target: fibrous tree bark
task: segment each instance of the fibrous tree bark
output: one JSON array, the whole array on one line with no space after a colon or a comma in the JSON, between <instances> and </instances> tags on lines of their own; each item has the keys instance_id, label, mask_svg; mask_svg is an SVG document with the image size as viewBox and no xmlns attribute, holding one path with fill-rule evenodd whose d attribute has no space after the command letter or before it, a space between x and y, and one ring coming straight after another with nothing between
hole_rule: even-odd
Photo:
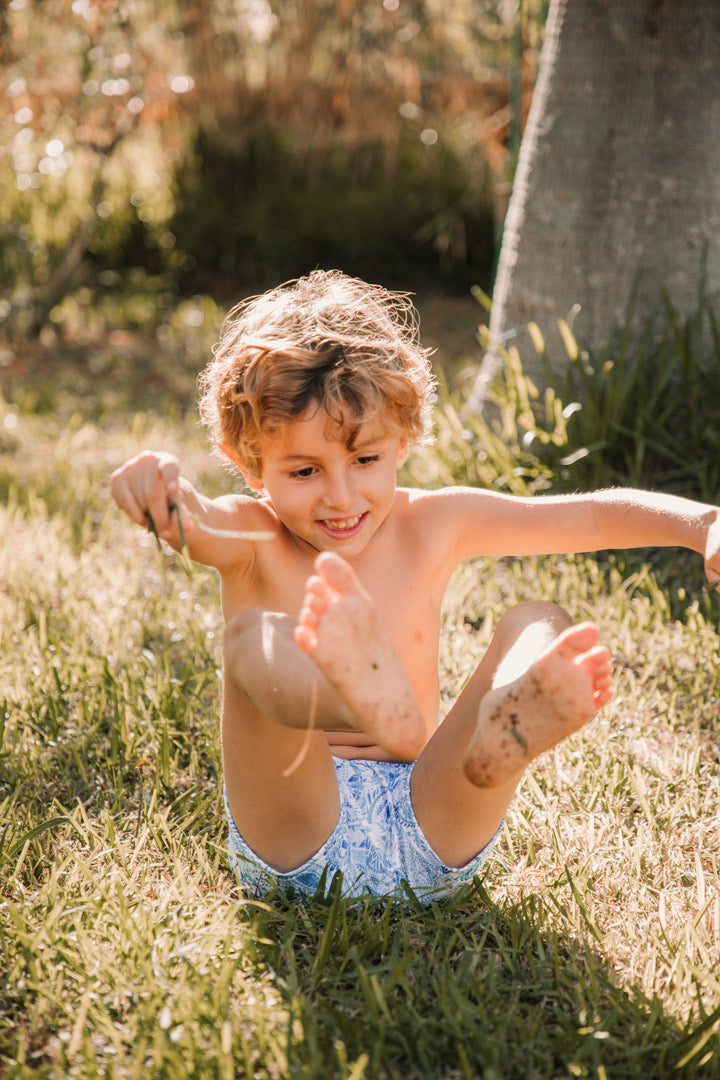
<instances>
[{"instance_id":1,"label":"fibrous tree bark","mask_svg":"<svg viewBox=\"0 0 720 1080\"><path fill-rule=\"evenodd\" d=\"M710 0L551 0L537 84L522 144L501 247L490 326L491 340L517 343L527 369L532 370L537 355L528 342L527 323L536 321L545 335L550 358L560 362L566 355L557 337L556 320L580 305L573 327L580 344L594 351L606 345L614 324L622 323L635 279L641 274L635 316L645 322L660 303L664 286L681 317L695 310L701 260L706 254L706 293L711 302L720 296L720 2ZM498 365L491 348L485 367Z\"/></svg>"}]
</instances>

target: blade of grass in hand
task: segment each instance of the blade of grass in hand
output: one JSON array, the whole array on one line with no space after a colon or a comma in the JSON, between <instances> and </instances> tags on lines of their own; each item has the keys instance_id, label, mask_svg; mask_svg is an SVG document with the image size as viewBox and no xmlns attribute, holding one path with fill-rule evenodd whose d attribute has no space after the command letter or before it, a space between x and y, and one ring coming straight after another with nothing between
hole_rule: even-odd
<instances>
[{"instance_id":1,"label":"blade of grass in hand","mask_svg":"<svg viewBox=\"0 0 720 1080\"><path fill-rule=\"evenodd\" d=\"M179 512L177 512L178 528L181 543L180 552L182 564L188 576L192 576L192 562L190 558ZM149 510L146 513L148 525L148 530L154 535L157 544L158 550L162 552L162 545L160 537L152 515ZM172 503L169 510L178 510L177 505Z\"/></svg>"},{"instance_id":2,"label":"blade of grass in hand","mask_svg":"<svg viewBox=\"0 0 720 1080\"><path fill-rule=\"evenodd\" d=\"M173 510L176 512L177 524L180 542L180 553L183 565L189 577L192 577L192 562L189 553L179 507L176 503L171 503L169 507L171 514Z\"/></svg>"},{"instance_id":3,"label":"blade of grass in hand","mask_svg":"<svg viewBox=\"0 0 720 1080\"><path fill-rule=\"evenodd\" d=\"M150 511L146 511L147 525L148 531L152 533L156 540L158 550L162 551L162 546L158 531L154 522L154 520Z\"/></svg>"}]
</instances>

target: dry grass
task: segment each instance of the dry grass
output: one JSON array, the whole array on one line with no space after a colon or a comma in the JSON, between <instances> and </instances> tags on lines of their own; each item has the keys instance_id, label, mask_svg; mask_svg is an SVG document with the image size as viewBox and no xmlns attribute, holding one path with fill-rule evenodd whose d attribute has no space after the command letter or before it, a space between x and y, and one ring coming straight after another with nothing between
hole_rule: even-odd
<instances>
[{"instance_id":1,"label":"dry grass","mask_svg":"<svg viewBox=\"0 0 720 1080\"><path fill-rule=\"evenodd\" d=\"M510 603L541 595L562 602L579 618L596 617L617 660L617 696L592 725L542 760L522 785L487 877L456 899L423 911L412 903L350 907L335 897L302 907L276 896L269 904L245 904L227 870L220 799L217 725L220 622L215 577L200 568L192 578L112 508L105 486L109 470L144 445L180 448L190 476L215 491L229 482L208 463L203 435L189 422L106 412L92 424L80 414L41 417L3 406L0 421L7 444L0 458L0 672L4 706L0 708L0 1073L5 1077L459 1077L719 1077L720 980L716 970L720 938L720 639L703 595L686 600L683 620L672 621L668 600L648 574L630 574L619 562L584 559L481 562L461 566L449 590L441 659L450 700L483 650L497 616Z\"/></svg>"}]
</instances>

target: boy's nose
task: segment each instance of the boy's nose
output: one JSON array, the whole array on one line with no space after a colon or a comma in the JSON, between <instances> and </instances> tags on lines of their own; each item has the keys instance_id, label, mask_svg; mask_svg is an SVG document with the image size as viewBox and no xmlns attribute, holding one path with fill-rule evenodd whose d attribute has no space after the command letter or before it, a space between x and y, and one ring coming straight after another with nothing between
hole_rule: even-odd
<instances>
[{"instance_id":1,"label":"boy's nose","mask_svg":"<svg viewBox=\"0 0 720 1080\"><path fill-rule=\"evenodd\" d=\"M325 501L329 509L338 510L346 510L351 507L353 495L351 485L346 475L338 475L328 476L325 492Z\"/></svg>"}]
</instances>

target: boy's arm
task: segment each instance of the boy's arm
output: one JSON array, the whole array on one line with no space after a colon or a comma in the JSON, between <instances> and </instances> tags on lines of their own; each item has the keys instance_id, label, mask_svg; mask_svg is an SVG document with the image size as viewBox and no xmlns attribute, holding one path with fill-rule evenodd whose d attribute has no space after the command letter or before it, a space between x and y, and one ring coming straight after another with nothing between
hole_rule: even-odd
<instances>
[{"instance_id":1,"label":"boy's arm","mask_svg":"<svg viewBox=\"0 0 720 1080\"><path fill-rule=\"evenodd\" d=\"M681 546L695 551L704 556L706 573L711 581L720 580L720 508L677 496L633 489L612 489L580 495L520 497L464 488L447 490L447 513L458 525L457 538L462 557L472 554L501 555L561 554L624 548Z\"/></svg>"},{"instance_id":2,"label":"boy's arm","mask_svg":"<svg viewBox=\"0 0 720 1080\"><path fill-rule=\"evenodd\" d=\"M179 512L190 557L198 562L220 569L250 559L252 552L252 542L235 536L220 536L207 532L208 528L230 533L273 529L268 509L256 500L239 496L210 500L198 492L186 479L181 477L179 464L176 458L168 453L145 451L116 470L110 478L110 491L116 502L137 524L147 528L151 516L159 535L178 551L182 546L177 516Z\"/></svg>"}]
</instances>

